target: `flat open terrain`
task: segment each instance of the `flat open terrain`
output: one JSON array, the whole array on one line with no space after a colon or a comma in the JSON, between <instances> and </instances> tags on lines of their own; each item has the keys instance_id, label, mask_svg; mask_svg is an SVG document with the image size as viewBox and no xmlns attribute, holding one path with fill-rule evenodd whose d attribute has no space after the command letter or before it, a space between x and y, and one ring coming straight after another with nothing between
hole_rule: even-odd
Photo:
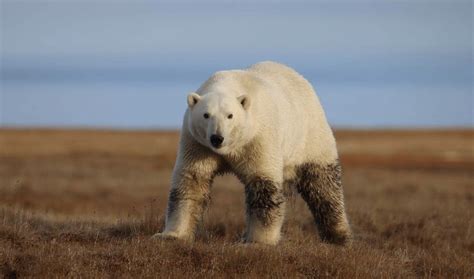
<instances>
[{"instance_id":1,"label":"flat open terrain","mask_svg":"<svg viewBox=\"0 0 474 279\"><path fill-rule=\"evenodd\" d=\"M0 275L7 277L205 277L339 277L354 278L419 277L472 278L474 274L474 131L336 131L343 167L347 210L356 239L351 247L339 247L321 243L308 210L297 195L291 199L282 242L276 247L239 244L239 237L244 228L244 198L242 185L231 175L216 180L213 190L213 199L195 243L188 244L177 241L152 241L149 236L162 229L170 178L176 152L178 136L177 132L128 132L60 130L4 130L0 131Z\"/></svg>"}]
</instances>

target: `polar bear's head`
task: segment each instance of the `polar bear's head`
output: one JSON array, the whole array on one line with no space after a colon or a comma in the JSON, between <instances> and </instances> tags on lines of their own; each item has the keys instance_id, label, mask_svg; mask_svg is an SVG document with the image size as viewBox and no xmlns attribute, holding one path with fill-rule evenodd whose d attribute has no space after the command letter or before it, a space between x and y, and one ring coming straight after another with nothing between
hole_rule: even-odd
<instances>
[{"instance_id":1,"label":"polar bear's head","mask_svg":"<svg viewBox=\"0 0 474 279\"><path fill-rule=\"evenodd\" d=\"M249 114L250 100L247 95L243 95L236 97L228 94L210 93L201 96L196 93L190 93L187 98L188 106L188 128L192 136L199 142L219 154L227 154L237 149L247 143L249 139L252 127Z\"/></svg>"}]
</instances>

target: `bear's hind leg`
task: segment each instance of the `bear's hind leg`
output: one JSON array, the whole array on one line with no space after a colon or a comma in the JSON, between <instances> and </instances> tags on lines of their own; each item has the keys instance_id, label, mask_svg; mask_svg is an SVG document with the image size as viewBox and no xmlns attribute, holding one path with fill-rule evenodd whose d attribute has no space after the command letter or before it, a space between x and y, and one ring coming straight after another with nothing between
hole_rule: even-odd
<instances>
[{"instance_id":1,"label":"bear's hind leg","mask_svg":"<svg viewBox=\"0 0 474 279\"><path fill-rule=\"evenodd\" d=\"M265 178L257 177L248 182L245 187L247 214L247 228L245 233L244 240L247 243L254 243L275 244L279 241L281 229L283 223L285 211L285 198L282 187L272 180Z\"/></svg>"},{"instance_id":2,"label":"bear's hind leg","mask_svg":"<svg viewBox=\"0 0 474 279\"><path fill-rule=\"evenodd\" d=\"M344 200L341 179L341 167L338 160L331 164L321 165L310 163L303 164L298 171L298 178L297 189L307 204L314 217L319 233L323 241L338 244L346 244L351 242L352 237L344 207Z\"/></svg>"}]
</instances>

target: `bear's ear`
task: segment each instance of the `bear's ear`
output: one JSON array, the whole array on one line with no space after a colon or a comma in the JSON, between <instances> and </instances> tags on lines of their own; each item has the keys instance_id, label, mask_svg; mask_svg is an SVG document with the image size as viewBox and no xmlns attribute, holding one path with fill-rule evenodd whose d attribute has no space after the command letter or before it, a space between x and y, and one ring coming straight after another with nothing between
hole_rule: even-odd
<instances>
[{"instance_id":1,"label":"bear's ear","mask_svg":"<svg viewBox=\"0 0 474 279\"><path fill-rule=\"evenodd\" d=\"M196 104L198 103L198 102L201 98L201 96L196 93L192 92L193 93L188 94L187 99L188 106L191 108Z\"/></svg>"},{"instance_id":2,"label":"bear's ear","mask_svg":"<svg viewBox=\"0 0 474 279\"><path fill-rule=\"evenodd\" d=\"M237 98L239 102L245 110L247 110L250 104L250 100L247 95L242 95Z\"/></svg>"}]
</instances>

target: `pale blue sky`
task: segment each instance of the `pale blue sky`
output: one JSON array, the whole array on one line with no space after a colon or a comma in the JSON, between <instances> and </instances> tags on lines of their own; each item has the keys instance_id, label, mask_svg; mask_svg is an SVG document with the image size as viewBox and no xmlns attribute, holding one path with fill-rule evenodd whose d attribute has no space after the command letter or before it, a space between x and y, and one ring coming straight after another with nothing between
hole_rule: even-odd
<instances>
[{"instance_id":1,"label":"pale blue sky","mask_svg":"<svg viewBox=\"0 0 474 279\"><path fill-rule=\"evenodd\" d=\"M217 2L199 1L195 3L151 1L24 1L1 1L1 65L0 126L73 126L129 128L178 128L186 106L185 97L188 92L196 89L204 79L216 70L243 67L262 60L274 60L289 64L301 72L312 82L321 98L331 123L339 127L426 127L473 126L472 65L472 1L297 1Z\"/></svg>"}]
</instances>

